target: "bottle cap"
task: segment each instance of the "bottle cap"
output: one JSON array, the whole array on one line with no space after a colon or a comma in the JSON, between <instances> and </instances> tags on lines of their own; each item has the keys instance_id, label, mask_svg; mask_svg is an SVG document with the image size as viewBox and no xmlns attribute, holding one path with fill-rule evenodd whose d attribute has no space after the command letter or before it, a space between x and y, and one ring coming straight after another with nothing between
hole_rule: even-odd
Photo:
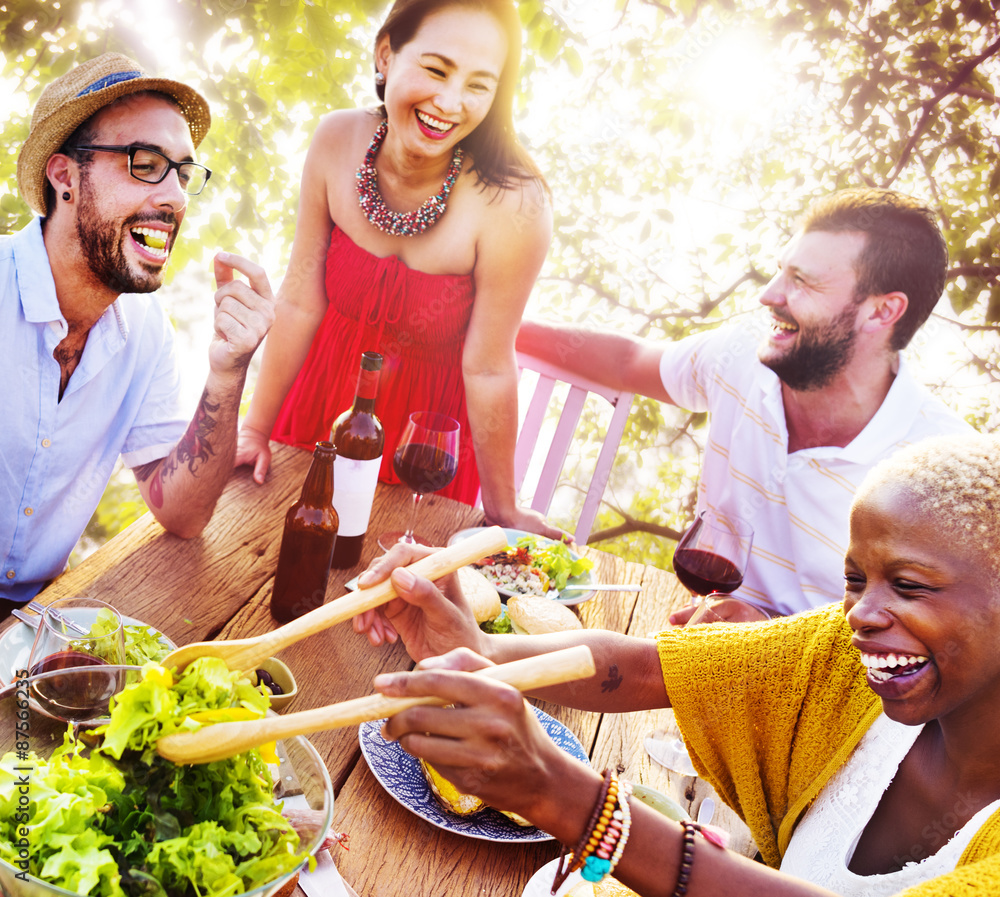
<instances>
[{"instance_id":1,"label":"bottle cap","mask_svg":"<svg viewBox=\"0 0 1000 897\"><path fill-rule=\"evenodd\" d=\"M368 371L379 371L383 363L383 356L375 352L367 351L363 353L361 363L361 369Z\"/></svg>"}]
</instances>

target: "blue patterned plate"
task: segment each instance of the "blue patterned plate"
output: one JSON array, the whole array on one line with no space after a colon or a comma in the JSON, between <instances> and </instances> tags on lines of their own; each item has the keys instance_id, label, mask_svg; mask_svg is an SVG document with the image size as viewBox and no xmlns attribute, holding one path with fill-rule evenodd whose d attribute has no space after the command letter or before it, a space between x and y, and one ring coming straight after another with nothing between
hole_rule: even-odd
<instances>
[{"instance_id":1,"label":"blue patterned plate","mask_svg":"<svg viewBox=\"0 0 1000 897\"><path fill-rule=\"evenodd\" d=\"M443 809L430 790L417 759L404 751L396 742L385 742L380 733L384 719L362 723L359 728L360 747L372 772L388 793L406 808L437 827L466 836L484 840L523 843L551 840L551 836L537 828L519 826L498 811L488 808L469 816L458 816ZM589 759L581 743L567 727L533 705L531 708L549 736L559 747L574 757L589 765Z\"/></svg>"}]
</instances>

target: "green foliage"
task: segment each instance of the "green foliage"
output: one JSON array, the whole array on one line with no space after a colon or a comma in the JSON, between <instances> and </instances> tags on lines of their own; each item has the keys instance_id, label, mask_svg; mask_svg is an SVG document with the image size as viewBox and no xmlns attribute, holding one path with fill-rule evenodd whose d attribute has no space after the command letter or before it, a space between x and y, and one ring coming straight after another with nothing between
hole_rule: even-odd
<instances>
[{"instance_id":1,"label":"green foliage","mask_svg":"<svg viewBox=\"0 0 1000 897\"><path fill-rule=\"evenodd\" d=\"M926 196L938 211L952 253L947 299L913 354L937 363L939 334L958 334L968 342L965 354L949 366L927 365L925 379L982 430L997 430L1000 368L1000 160L998 23L986 0L883 0L865 4L798 0L520 0L525 47L517 127L554 189L555 235L529 313L668 341L752 312L755 291L770 278L776 253L809 200L839 187L867 183ZM192 204L173 267L207 267L209 254L222 247L265 259L276 285L292 240L302 155L320 114L338 107L375 104L370 44L389 0L181 0L158 8L179 23L180 42L161 37L127 0L86 4L77 0L0 0L1 74L13 99L0 146L0 232L15 230L30 218L13 179L17 152L27 132L27 117L44 84L81 59L109 50L125 51L148 68L199 85L212 104L215 123L199 153L215 173L206 193ZM633 558L669 563L672 536L684 528L693 510L704 419L646 400L636 401L596 530L629 531L599 546ZM596 411L587 410L577 448L582 460L596 453ZM114 528L110 504L137 509L112 489L94 526ZM761 50L743 61L738 50L751 39ZM572 503L557 512L571 522Z\"/></svg>"}]
</instances>

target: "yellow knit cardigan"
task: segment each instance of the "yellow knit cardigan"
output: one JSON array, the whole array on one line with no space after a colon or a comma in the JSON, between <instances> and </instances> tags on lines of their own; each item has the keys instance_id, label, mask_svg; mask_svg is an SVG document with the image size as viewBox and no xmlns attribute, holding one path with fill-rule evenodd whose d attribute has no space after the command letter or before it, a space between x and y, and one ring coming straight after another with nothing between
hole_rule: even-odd
<instances>
[{"instance_id":1,"label":"yellow knit cardigan","mask_svg":"<svg viewBox=\"0 0 1000 897\"><path fill-rule=\"evenodd\" d=\"M758 625L714 626L667 630L656 637L666 689L696 769L747 824L767 865L777 868L799 818L847 757L881 711L881 702L867 685L858 652L850 643L851 632L839 604ZM968 894L1000 894L1000 810L982 826L964 852L955 871L905 891L906 897L956 897Z\"/></svg>"}]
</instances>

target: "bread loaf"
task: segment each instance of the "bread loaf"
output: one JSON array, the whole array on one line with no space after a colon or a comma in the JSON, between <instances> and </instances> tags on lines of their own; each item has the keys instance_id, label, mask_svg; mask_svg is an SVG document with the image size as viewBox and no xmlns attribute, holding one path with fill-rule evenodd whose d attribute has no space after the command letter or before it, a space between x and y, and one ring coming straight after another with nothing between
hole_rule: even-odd
<instances>
[{"instance_id":1,"label":"bread loaf","mask_svg":"<svg viewBox=\"0 0 1000 897\"><path fill-rule=\"evenodd\" d=\"M477 623L483 623L494 619L500 615L502 608L500 596L495 587L478 571L469 566L458 569L458 581L464 595L472 607Z\"/></svg>"},{"instance_id":2,"label":"bread loaf","mask_svg":"<svg viewBox=\"0 0 1000 897\"><path fill-rule=\"evenodd\" d=\"M584 628L581 621L570 608L551 599L527 595L511 596L507 603L507 612L516 631L521 631L531 634L540 634Z\"/></svg>"}]
</instances>

